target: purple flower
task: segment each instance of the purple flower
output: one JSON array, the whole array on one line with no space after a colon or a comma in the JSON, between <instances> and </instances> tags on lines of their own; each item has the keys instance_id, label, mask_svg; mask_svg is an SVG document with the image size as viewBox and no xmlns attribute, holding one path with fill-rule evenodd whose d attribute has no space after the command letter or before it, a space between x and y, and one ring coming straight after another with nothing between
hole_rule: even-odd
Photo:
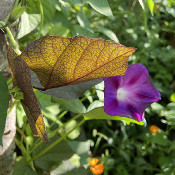
<instances>
[{"instance_id":1,"label":"purple flower","mask_svg":"<svg viewBox=\"0 0 175 175\"><path fill-rule=\"evenodd\" d=\"M161 99L159 91L154 87L150 80L148 71L147 71L146 67L141 64L135 64L128 66L127 70L124 76L109 77L104 79L105 86L104 95L104 110L108 115L115 116L121 116L131 118L136 120L140 122L144 119L144 112L147 107L152 103L157 101Z\"/></svg>"}]
</instances>

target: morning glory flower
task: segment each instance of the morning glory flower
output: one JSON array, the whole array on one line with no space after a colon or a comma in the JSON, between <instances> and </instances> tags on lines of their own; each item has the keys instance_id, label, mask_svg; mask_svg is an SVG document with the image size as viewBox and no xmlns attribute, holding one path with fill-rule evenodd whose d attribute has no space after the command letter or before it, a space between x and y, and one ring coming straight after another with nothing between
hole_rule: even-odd
<instances>
[{"instance_id":1,"label":"morning glory flower","mask_svg":"<svg viewBox=\"0 0 175 175\"><path fill-rule=\"evenodd\" d=\"M108 115L115 116L121 116L131 118L136 120L140 122L140 121L144 120L144 112L147 107L152 103L157 101L161 99L159 91L154 87L150 80L148 71L147 71L146 67L141 64L132 64L134 65L129 65L126 72L124 76L109 77L104 79L105 86L104 93L104 110Z\"/></svg>"}]
</instances>

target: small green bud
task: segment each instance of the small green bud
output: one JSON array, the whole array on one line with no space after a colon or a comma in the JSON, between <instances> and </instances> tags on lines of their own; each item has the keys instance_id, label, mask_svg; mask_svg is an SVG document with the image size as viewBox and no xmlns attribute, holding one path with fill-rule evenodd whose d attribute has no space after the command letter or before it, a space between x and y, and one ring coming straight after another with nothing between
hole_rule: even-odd
<instances>
[{"instance_id":1,"label":"small green bud","mask_svg":"<svg viewBox=\"0 0 175 175\"><path fill-rule=\"evenodd\" d=\"M24 99L24 96L22 92L15 92L13 97L14 97L15 100L20 100Z\"/></svg>"}]
</instances>

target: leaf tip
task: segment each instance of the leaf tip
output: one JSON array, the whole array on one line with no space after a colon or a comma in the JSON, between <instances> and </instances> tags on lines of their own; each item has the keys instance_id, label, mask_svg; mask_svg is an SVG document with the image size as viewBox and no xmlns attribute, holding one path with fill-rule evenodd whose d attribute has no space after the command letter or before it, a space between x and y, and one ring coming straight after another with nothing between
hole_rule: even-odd
<instances>
[{"instance_id":1,"label":"leaf tip","mask_svg":"<svg viewBox=\"0 0 175 175\"><path fill-rule=\"evenodd\" d=\"M43 117L43 116L44 115L40 114L36 122L36 128L38 133L39 134L35 136L38 136L45 142L43 143L50 144L49 140L47 136L47 132L46 131L44 122Z\"/></svg>"}]
</instances>

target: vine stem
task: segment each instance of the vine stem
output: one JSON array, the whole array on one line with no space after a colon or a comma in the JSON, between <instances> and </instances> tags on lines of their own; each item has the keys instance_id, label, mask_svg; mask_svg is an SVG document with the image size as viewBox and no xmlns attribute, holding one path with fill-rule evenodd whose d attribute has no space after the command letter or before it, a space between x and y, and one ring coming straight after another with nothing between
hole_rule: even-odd
<instances>
[{"instance_id":1,"label":"vine stem","mask_svg":"<svg viewBox=\"0 0 175 175\"><path fill-rule=\"evenodd\" d=\"M71 119L58 128L48 135L49 138L55 134L57 132L63 128L69 123L73 120L74 120L80 117L82 115L80 114L79 114L75 116ZM31 154L39 145L43 143L43 142L41 139L30 151ZM67 112L67 111L66 110L66 112Z\"/></svg>"},{"instance_id":2,"label":"vine stem","mask_svg":"<svg viewBox=\"0 0 175 175\"><path fill-rule=\"evenodd\" d=\"M46 148L37 155L35 156L30 160L29 161L29 162L34 160L40 157L50 150L51 149L56 145L62 141L64 139L73 131L82 125L85 121L85 119L84 119L71 130L66 134L62 136L62 137L51 144L50 146Z\"/></svg>"},{"instance_id":3,"label":"vine stem","mask_svg":"<svg viewBox=\"0 0 175 175\"><path fill-rule=\"evenodd\" d=\"M18 44L15 40L9 28L7 27L5 27L5 29L8 35L10 42L10 43L12 47L16 53L16 54L20 55L21 53L21 52L18 47ZM0 22L0 23L3 27L5 24L5 23L1 21Z\"/></svg>"},{"instance_id":4,"label":"vine stem","mask_svg":"<svg viewBox=\"0 0 175 175\"><path fill-rule=\"evenodd\" d=\"M44 18L44 14L42 4L40 0L38 0L40 13L41 15L41 19L40 26L37 38L39 39L41 35L41 32L43 28Z\"/></svg>"},{"instance_id":5,"label":"vine stem","mask_svg":"<svg viewBox=\"0 0 175 175\"><path fill-rule=\"evenodd\" d=\"M49 127L49 129L58 121L66 114L67 114L67 111L63 111L59 116ZM64 125L62 123L59 124Z\"/></svg>"},{"instance_id":6,"label":"vine stem","mask_svg":"<svg viewBox=\"0 0 175 175\"><path fill-rule=\"evenodd\" d=\"M79 114L75 116L65 123L60 127L55 130L51 133L50 133L49 137L53 136L53 135L59 131L59 130L63 128L69 123L73 120L75 120L81 116L83 114Z\"/></svg>"}]
</instances>

